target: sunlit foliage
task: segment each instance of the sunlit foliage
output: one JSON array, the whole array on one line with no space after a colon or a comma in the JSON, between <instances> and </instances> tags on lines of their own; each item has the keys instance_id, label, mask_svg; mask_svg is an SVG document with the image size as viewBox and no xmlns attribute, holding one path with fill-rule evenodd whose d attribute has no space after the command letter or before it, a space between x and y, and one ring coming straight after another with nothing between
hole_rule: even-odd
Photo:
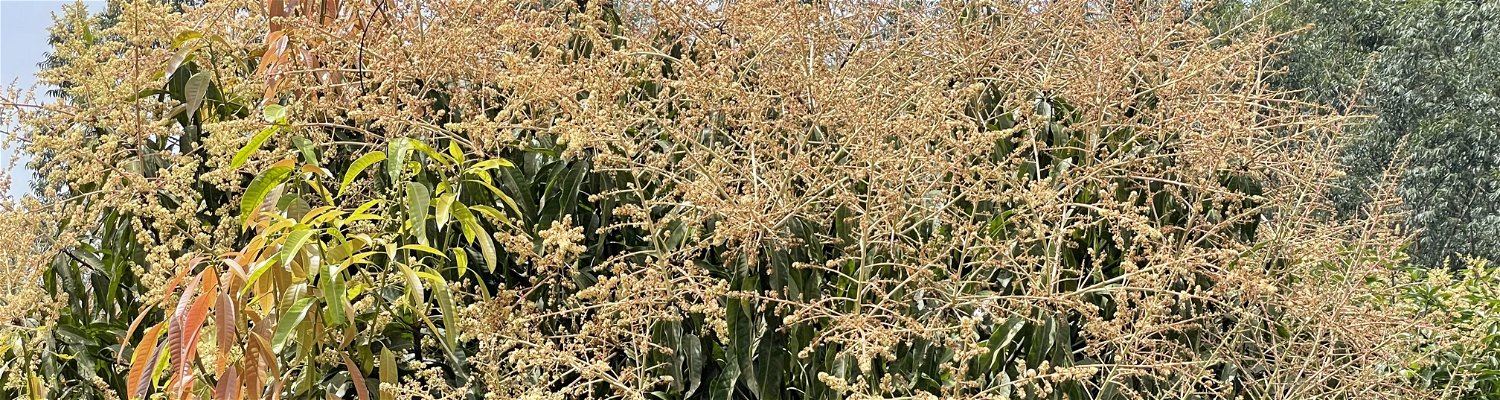
<instances>
[{"instance_id":1,"label":"sunlit foliage","mask_svg":"<svg viewBox=\"0 0 1500 400\"><path fill-rule=\"evenodd\" d=\"M1269 87L1272 35L1254 30L1227 40L1197 23L1178 2L889 2L291 1L213 1L196 7L119 1L112 24L93 24L80 8L64 16L46 83L66 86L66 100L10 107L20 143L44 178L37 203L15 206L5 267L19 280L0 309L27 322L5 329L7 396L69 398L830 398L1418 398L1439 396L1413 373L1423 345L1445 345L1443 334L1412 339L1412 309L1391 304L1390 284L1404 239L1383 196L1356 220L1335 220L1327 200L1344 119Z\"/></svg>"}]
</instances>

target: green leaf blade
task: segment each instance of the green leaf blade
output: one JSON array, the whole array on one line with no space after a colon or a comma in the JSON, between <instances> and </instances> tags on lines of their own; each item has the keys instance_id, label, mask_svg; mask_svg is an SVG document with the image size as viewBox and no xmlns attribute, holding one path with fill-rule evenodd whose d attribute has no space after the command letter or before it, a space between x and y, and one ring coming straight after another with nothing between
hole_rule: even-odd
<instances>
[{"instance_id":1,"label":"green leaf blade","mask_svg":"<svg viewBox=\"0 0 1500 400\"><path fill-rule=\"evenodd\" d=\"M370 166L385 160L387 156L385 152L375 151L377 152L368 153L360 157L353 162L343 176L339 189L339 195L342 196L352 182L366 169Z\"/></svg>"}]
</instances>

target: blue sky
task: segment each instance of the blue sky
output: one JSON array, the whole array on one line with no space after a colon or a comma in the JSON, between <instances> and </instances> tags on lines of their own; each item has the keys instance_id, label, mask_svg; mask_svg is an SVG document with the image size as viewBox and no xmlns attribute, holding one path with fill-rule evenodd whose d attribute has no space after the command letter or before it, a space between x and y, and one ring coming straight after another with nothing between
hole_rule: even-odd
<instances>
[{"instance_id":1,"label":"blue sky","mask_svg":"<svg viewBox=\"0 0 1500 400\"><path fill-rule=\"evenodd\" d=\"M14 83L23 88L34 84L38 64L49 49L47 42L48 28L52 23L52 13L60 13L62 7L73 2L58 0L0 0L0 86L7 86ZM14 180L9 196L15 198L30 192L29 184L31 173L21 165L10 172ZM0 151L0 165L4 165L14 154L13 149ZM94 12L102 11L105 1L85 1Z\"/></svg>"}]
</instances>

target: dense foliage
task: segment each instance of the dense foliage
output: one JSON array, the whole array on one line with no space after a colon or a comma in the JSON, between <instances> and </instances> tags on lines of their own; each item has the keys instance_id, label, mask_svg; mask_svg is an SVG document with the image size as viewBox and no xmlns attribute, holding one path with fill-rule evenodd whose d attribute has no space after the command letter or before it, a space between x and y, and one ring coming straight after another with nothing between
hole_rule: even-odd
<instances>
[{"instance_id":1,"label":"dense foliage","mask_svg":"<svg viewBox=\"0 0 1500 400\"><path fill-rule=\"evenodd\" d=\"M1500 48L1500 26L1494 25L1500 4L1464 0L1408 1L1321 0L1294 0L1283 3L1258 1L1215 5L1206 14L1223 27L1251 21L1256 14L1265 13L1264 24L1275 30L1297 32L1277 47L1286 54L1276 63L1287 72L1273 84L1280 89L1299 91L1298 98L1364 115L1370 119L1350 127L1352 138L1340 160L1349 175L1335 195L1340 212L1355 215L1384 181L1400 181L1399 193L1410 213L1409 223L1420 231L1411 251L1417 263L1431 267L1466 256L1500 258L1500 193L1500 151L1492 129L1496 122L1495 77L1500 67L1493 56Z\"/></svg>"},{"instance_id":2,"label":"dense foliage","mask_svg":"<svg viewBox=\"0 0 1500 400\"><path fill-rule=\"evenodd\" d=\"M1405 275L1394 193L1376 191L1355 215L1339 217L1331 198L1345 119L1273 86L1274 36L1249 24L1210 27L1177 2L844 2L238 1L180 4L114 2L108 23L76 7L59 21L52 63L41 77L67 94L43 105L9 94L7 116L22 125L15 137L41 175L38 198L7 206L0 250L4 396L12 398L809 398L1438 398L1492 392L1483 359L1439 360L1432 354L1468 354L1494 340L1454 331L1454 326L1495 328L1473 295L1441 289L1441 276ZM1481 266L1467 278L1477 290L1494 274Z\"/></svg>"}]
</instances>

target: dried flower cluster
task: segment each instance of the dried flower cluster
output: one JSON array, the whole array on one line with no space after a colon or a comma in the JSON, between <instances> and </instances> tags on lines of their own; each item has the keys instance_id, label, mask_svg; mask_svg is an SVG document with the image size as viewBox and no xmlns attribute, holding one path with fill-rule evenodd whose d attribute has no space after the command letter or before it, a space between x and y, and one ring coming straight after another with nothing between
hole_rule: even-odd
<instances>
[{"instance_id":1,"label":"dried flower cluster","mask_svg":"<svg viewBox=\"0 0 1500 400\"><path fill-rule=\"evenodd\" d=\"M948 2L850 1L331 1L229 1L180 8L151 2L119 2L108 28L76 11L60 23L59 66L44 73L45 81L66 87L68 98L20 114L25 150L38 157L42 197L69 245L110 261L84 276L132 291L87 318L120 326L114 350L100 350L98 396L256 396L394 398L933 398L1411 398L1428 396L1397 371L1416 355L1407 338L1409 310L1379 305L1389 298L1380 282L1401 259L1394 211L1373 206L1367 221L1332 221L1325 198L1342 121L1266 88L1269 33L1212 38L1179 2L1025 1ZM45 295L0 304L0 312L46 316ZM5 266L33 279L48 262L26 252Z\"/></svg>"}]
</instances>

